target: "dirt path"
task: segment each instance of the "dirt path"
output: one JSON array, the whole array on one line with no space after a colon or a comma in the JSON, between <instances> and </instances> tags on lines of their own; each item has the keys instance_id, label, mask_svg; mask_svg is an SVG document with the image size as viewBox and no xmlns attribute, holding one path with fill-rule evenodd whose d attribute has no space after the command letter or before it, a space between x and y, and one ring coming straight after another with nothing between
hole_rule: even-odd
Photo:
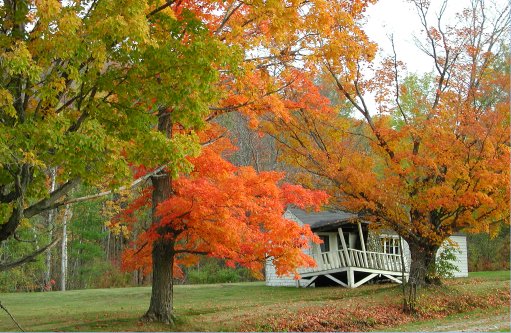
<instances>
[{"instance_id":1,"label":"dirt path","mask_svg":"<svg viewBox=\"0 0 511 333\"><path fill-rule=\"evenodd\" d=\"M483 318L468 318L452 323L439 325L426 330L425 331L433 330L439 332L453 331L464 332L478 332L501 331L505 329L509 331L510 329L510 319L509 314L491 314Z\"/></svg>"}]
</instances>

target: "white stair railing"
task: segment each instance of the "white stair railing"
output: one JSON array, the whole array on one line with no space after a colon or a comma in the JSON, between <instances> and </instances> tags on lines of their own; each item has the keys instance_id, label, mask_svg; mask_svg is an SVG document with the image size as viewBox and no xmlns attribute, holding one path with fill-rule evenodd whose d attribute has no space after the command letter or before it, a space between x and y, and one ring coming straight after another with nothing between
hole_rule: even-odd
<instances>
[{"instance_id":1,"label":"white stair railing","mask_svg":"<svg viewBox=\"0 0 511 333\"><path fill-rule=\"evenodd\" d=\"M317 254L313 254L312 256L316 262L317 266L313 268L304 269L302 272L315 272L336 269L349 266L354 267L364 268L388 271L401 272L402 267L400 254L390 254L378 252L371 252L352 249L348 249L348 258L343 250L338 251L324 252Z\"/></svg>"}]
</instances>

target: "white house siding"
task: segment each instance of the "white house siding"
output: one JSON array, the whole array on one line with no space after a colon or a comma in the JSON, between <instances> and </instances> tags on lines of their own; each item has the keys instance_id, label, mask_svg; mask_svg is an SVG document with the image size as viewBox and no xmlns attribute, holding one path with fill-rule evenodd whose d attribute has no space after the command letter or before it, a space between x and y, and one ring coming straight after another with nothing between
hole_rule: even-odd
<instances>
[{"instance_id":1,"label":"white house siding","mask_svg":"<svg viewBox=\"0 0 511 333\"><path fill-rule=\"evenodd\" d=\"M451 236L450 239L455 247L459 252L456 252L456 259L455 263L459 270L458 272L454 272L454 277L468 277L467 247L466 240L466 236L462 235L457 235L455 236ZM411 261L411 257L408 245L404 240L403 245L403 251L405 255L407 266ZM437 254L437 259L440 254L445 248L449 242L447 239L442 245L439 250Z\"/></svg>"},{"instance_id":2,"label":"white house siding","mask_svg":"<svg viewBox=\"0 0 511 333\"><path fill-rule=\"evenodd\" d=\"M468 277L468 264L467 260L468 258L467 247L466 236L462 235L457 235L452 237L451 235L450 240L455 243L455 247L459 252L456 253L457 260L453 263L458 267L459 271L454 273L454 277ZM444 248L447 243L447 240L439 250L438 256Z\"/></svg>"},{"instance_id":3,"label":"white house siding","mask_svg":"<svg viewBox=\"0 0 511 333\"><path fill-rule=\"evenodd\" d=\"M271 258L267 260L265 270L265 280L267 286L291 286L296 287L297 283L293 275L285 276L278 276L276 273L275 266L274 266ZM294 221L300 225L304 225L295 215L288 211L285 212L284 217L290 220ZM310 255L311 254L310 249L307 249L303 252Z\"/></svg>"}]
</instances>

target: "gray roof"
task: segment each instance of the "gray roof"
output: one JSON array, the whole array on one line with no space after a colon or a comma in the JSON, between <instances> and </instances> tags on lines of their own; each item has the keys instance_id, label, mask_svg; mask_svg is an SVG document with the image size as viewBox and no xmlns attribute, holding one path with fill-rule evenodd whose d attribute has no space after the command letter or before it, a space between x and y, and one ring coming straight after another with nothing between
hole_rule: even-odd
<instances>
[{"instance_id":1,"label":"gray roof","mask_svg":"<svg viewBox=\"0 0 511 333\"><path fill-rule=\"evenodd\" d=\"M310 225L311 229L314 230L322 227L340 225L346 223L350 223L359 216L356 214L338 210L334 210L315 212L307 212L303 210L296 208L288 208L289 211L294 215L302 222L306 224Z\"/></svg>"},{"instance_id":2,"label":"gray roof","mask_svg":"<svg viewBox=\"0 0 511 333\"><path fill-rule=\"evenodd\" d=\"M310 225L312 231L328 231L344 224L352 223L356 221L366 225L368 222L359 218L358 214L355 214L339 210L329 210L317 212L313 211L309 212L293 207L288 207L288 210L299 219L302 223ZM388 229L382 229L378 231L382 234L395 235L399 235L394 230ZM452 236L466 236L466 234L462 232L457 232L452 234Z\"/></svg>"},{"instance_id":3,"label":"gray roof","mask_svg":"<svg viewBox=\"0 0 511 333\"><path fill-rule=\"evenodd\" d=\"M381 234L388 235L397 235L399 234L395 231L390 229L381 229L377 231ZM467 235L465 232L461 231L460 232L456 232L450 235L453 236L462 236L466 237Z\"/></svg>"}]
</instances>

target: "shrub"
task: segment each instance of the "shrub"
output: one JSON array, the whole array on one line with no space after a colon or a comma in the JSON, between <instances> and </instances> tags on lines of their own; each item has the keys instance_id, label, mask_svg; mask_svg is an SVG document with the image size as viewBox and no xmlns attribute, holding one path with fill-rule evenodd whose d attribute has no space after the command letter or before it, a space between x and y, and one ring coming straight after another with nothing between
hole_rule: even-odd
<instances>
[{"instance_id":1,"label":"shrub","mask_svg":"<svg viewBox=\"0 0 511 333\"><path fill-rule=\"evenodd\" d=\"M459 249L449 244L440 252L437 258L436 263L436 275L441 278L453 278L455 273L460 271L458 267L455 263L457 259L457 257L461 252Z\"/></svg>"},{"instance_id":2,"label":"shrub","mask_svg":"<svg viewBox=\"0 0 511 333\"><path fill-rule=\"evenodd\" d=\"M249 270L241 267L233 268L226 267L223 260L212 258L203 258L197 266L190 267L185 269L185 278L184 283L197 284L222 283L228 283L250 281L254 280Z\"/></svg>"}]
</instances>

